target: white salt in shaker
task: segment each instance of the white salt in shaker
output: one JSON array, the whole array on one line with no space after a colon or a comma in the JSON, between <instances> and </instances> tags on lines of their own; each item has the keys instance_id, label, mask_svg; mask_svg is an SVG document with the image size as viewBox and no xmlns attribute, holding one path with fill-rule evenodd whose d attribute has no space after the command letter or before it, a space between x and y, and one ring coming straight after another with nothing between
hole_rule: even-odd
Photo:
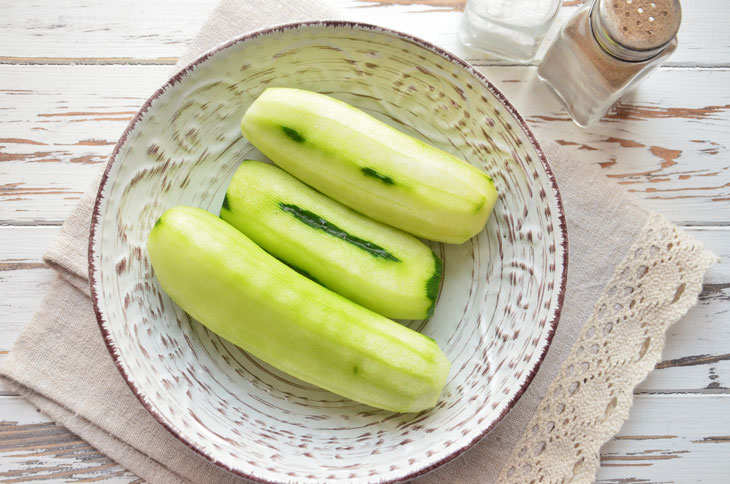
<instances>
[{"instance_id":1,"label":"white salt in shaker","mask_svg":"<svg viewBox=\"0 0 730 484\"><path fill-rule=\"evenodd\" d=\"M458 35L459 39L463 44L497 56L521 62L528 62L532 60L545 34L556 15L561 4L561 0L468 0Z\"/></svg>"},{"instance_id":2,"label":"white salt in shaker","mask_svg":"<svg viewBox=\"0 0 730 484\"><path fill-rule=\"evenodd\" d=\"M565 24L538 67L538 74L561 98L574 121L581 126L587 126L601 119L616 102L669 57L676 50L677 42L676 36L681 20L681 8L678 0L596 0L577 11Z\"/></svg>"}]
</instances>

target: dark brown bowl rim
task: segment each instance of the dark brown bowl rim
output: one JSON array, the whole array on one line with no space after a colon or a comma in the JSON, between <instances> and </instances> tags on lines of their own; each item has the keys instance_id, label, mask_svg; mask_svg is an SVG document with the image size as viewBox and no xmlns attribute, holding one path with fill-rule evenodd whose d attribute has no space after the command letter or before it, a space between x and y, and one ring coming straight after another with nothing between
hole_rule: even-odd
<instances>
[{"instance_id":1,"label":"dark brown bowl rim","mask_svg":"<svg viewBox=\"0 0 730 484\"><path fill-rule=\"evenodd\" d=\"M153 102L169 88L179 82L195 68L212 56L236 44L276 32L311 27L340 27L385 33L420 46L465 69L495 96L521 127L535 149L551 183L558 210L560 231L562 235L562 264L563 270L558 291L557 305L553 319L548 323L549 327L545 345L541 354L520 388L500 414L481 433L466 444L433 464L415 470L404 476L378 482L382 484L404 482L429 472L464 454L483 438L507 415L527 389L543 363L555 333L561 314L566 290L568 263L568 249L567 228L563 205L556 179L545 154L526 122L504 95L481 73L461 58L420 38L391 29L367 23L339 20L319 20L283 24L242 35L221 44L205 53L177 72L145 102L130 122L115 146L101 179L92 214L88 256L90 291L96 318L106 346L117 368L138 400L165 429L192 450L214 464L232 473L253 481L268 484L279 484L285 481L269 481L228 466L196 446L168 424L150 405L124 368L109 331L105 326L99 306L99 294L97 294L93 248L96 230L100 220L100 205L102 201L104 188L108 180L110 171L123 144L134 127L143 117Z\"/></svg>"}]
</instances>

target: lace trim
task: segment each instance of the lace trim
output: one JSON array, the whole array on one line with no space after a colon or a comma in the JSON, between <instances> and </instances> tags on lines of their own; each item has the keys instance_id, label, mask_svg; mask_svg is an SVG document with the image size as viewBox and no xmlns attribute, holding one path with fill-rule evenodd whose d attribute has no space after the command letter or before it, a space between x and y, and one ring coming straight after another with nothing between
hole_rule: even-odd
<instances>
[{"instance_id":1,"label":"lace trim","mask_svg":"<svg viewBox=\"0 0 730 484\"><path fill-rule=\"evenodd\" d=\"M628 417L633 398L633 390L659 362L665 339L665 331L695 304L702 287L703 274L718 259L694 238L671 224L659 214L652 213L628 255L619 265L556 378L551 385L500 474L499 483L530 483L593 482L599 466L599 452L602 445L618 432Z\"/></svg>"}]
</instances>

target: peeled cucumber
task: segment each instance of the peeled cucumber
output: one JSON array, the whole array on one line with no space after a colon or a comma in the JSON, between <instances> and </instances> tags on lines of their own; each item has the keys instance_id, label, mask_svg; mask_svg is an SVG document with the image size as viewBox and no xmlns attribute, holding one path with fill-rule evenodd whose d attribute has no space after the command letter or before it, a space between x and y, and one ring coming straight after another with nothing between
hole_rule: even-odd
<instances>
[{"instance_id":1,"label":"peeled cucumber","mask_svg":"<svg viewBox=\"0 0 730 484\"><path fill-rule=\"evenodd\" d=\"M229 186L221 210L221 218L238 229L269 253L333 291L367 308L387 317L401 319L424 319L432 314L440 283L442 264L439 258L425 245L413 236L364 216L320 193L273 165L251 160L241 163Z\"/></svg>"},{"instance_id":2,"label":"peeled cucumber","mask_svg":"<svg viewBox=\"0 0 730 484\"><path fill-rule=\"evenodd\" d=\"M310 186L369 217L422 238L451 243L462 243L482 230L497 199L497 194L491 178L463 160L411 137L343 102L328 96L309 91L287 88L267 88L247 110L241 122L242 133L248 140L275 163Z\"/></svg>"},{"instance_id":3,"label":"peeled cucumber","mask_svg":"<svg viewBox=\"0 0 730 484\"><path fill-rule=\"evenodd\" d=\"M434 407L450 370L449 361L433 340L360 306L314 282L278 261L225 221L201 209L179 206L168 210L161 216L150 233L147 246L154 273L162 288L185 311L212 331L266 362L295 377L361 403L397 412L414 412Z\"/></svg>"}]
</instances>

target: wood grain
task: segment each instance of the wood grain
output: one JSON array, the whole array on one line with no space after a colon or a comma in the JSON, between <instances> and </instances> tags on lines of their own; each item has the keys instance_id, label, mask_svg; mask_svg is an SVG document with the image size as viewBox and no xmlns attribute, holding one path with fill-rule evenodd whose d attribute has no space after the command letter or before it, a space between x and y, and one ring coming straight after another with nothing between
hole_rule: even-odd
<instances>
[{"instance_id":1,"label":"wood grain","mask_svg":"<svg viewBox=\"0 0 730 484\"><path fill-rule=\"evenodd\" d=\"M610 112L607 119L588 129L578 128L569 118L556 98L531 74L509 78L504 76L517 73L493 66L482 69L514 103L538 134L564 145L578 157L602 167L608 177L625 186L628 191L641 199L645 206L658 211L678 224L726 224L730 217L730 168L728 164L728 139L717 134L730 132L730 107L715 100L730 98L730 90L714 82L730 74L728 69L664 69L655 73L631 95Z\"/></svg>"},{"instance_id":2,"label":"wood grain","mask_svg":"<svg viewBox=\"0 0 730 484\"><path fill-rule=\"evenodd\" d=\"M730 229L711 227L693 227L688 230L723 260L707 273L705 288L700 297L700 302L679 322L671 327L667 334L668 339L662 362L637 389L637 393L675 392L720 393L730 393L730 359L727 342L730 338L730 329L725 315L730 313L730 244L726 244L730 236ZM22 227L0 227L0 293L9 296L0 301L0 362L3 357L2 352L8 350L24 325L30 320L45 291L56 275L53 271L42 264L42 254L58 231L58 227ZM8 390L0 384L0 392Z\"/></svg>"},{"instance_id":3,"label":"wood grain","mask_svg":"<svg viewBox=\"0 0 730 484\"><path fill-rule=\"evenodd\" d=\"M47 62L69 64L76 62L113 64L132 63L169 63L180 54L218 1L214 0L183 0L176 2L173 15L168 3L130 0L113 4L72 0L59 3L52 0L36 0L20 3L4 0L0 6L7 14L0 17L0 63L38 63ZM472 61L498 62L479 52L461 47L454 36L462 15L460 11L464 2L459 0L334 0L342 9L346 18L382 25L419 36ZM683 22L679 34L680 46L668 63L672 65L693 66L730 66L726 51L730 43L730 34L726 26L729 3L715 0L695 0L683 3ZM554 37L560 26L583 2L566 1L547 37L546 44Z\"/></svg>"},{"instance_id":4,"label":"wood grain","mask_svg":"<svg viewBox=\"0 0 730 484\"><path fill-rule=\"evenodd\" d=\"M456 11L461 12L465 9L466 1L464 0L360 0L363 4L383 7L392 5L415 6L430 7L434 10L429 9L426 11Z\"/></svg>"},{"instance_id":5,"label":"wood grain","mask_svg":"<svg viewBox=\"0 0 730 484\"><path fill-rule=\"evenodd\" d=\"M679 48L666 67L648 79L638 92L596 127L585 131L573 126L556 100L534 79L534 68L512 66L459 46L454 34L462 16L460 0L339 0L350 17L419 35L477 63L524 113L537 132L564 145L623 184L647 205L686 225L724 260L709 272L699 304L670 329L662 363L639 388L631 417L618 436L603 448L603 465L598 476L599 484L639 482L725 482L730 472L727 461L730 424L727 417L729 380L730 246L728 183L730 131L728 124L730 30L726 28L730 3L713 0L685 1ZM125 0L114 5L71 0L62 3L40 0L20 3L0 0L0 201L0 361L35 308L55 274L41 265L40 256L112 147L133 112L166 79L170 68L218 0L180 0L171 11L169 3ZM53 424L29 404L0 386L0 447L28 439L28 448L10 452L0 449L0 482L56 482L97 481L123 483L140 481ZM547 39L581 2L567 0Z\"/></svg>"},{"instance_id":6,"label":"wood grain","mask_svg":"<svg viewBox=\"0 0 730 484\"><path fill-rule=\"evenodd\" d=\"M0 397L0 408L4 409L0 423L0 483L16 483L37 481L50 482L94 482L102 479L106 484L141 483L140 479L117 465L107 457L73 434L54 423L25 400L19 397Z\"/></svg>"},{"instance_id":7,"label":"wood grain","mask_svg":"<svg viewBox=\"0 0 730 484\"><path fill-rule=\"evenodd\" d=\"M648 207L662 213L677 224L725 224L730 222L730 165L728 161L730 142L722 134L730 131L730 102L718 103L717 99L730 99L730 69L663 69L652 76L606 120L586 130L573 124L555 96L537 80L533 67L486 66L481 68L516 106L540 136L562 143L577 156L603 168L607 175L622 184ZM168 77L169 66L0 66L0 121L4 126L0 150L0 224L61 224L91 180L138 106ZM52 77L63 90L45 81ZM685 92L683 96L676 96L677 89Z\"/></svg>"},{"instance_id":8,"label":"wood grain","mask_svg":"<svg viewBox=\"0 0 730 484\"><path fill-rule=\"evenodd\" d=\"M625 424L617 436L602 447L600 468L596 481L601 484L615 483L648 482L654 483L665 482L687 483L696 482L721 483L730 475L730 462L720 456L730 451L730 444L727 440L728 420L726 407L730 402L730 395L658 396L641 396L635 398L631 420ZM706 421L719 422L716 428L698 426L696 421L687 417L687 412L701 414Z\"/></svg>"},{"instance_id":9,"label":"wood grain","mask_svg":"<svg viewBox=\"0 0 730 484\"><path fill-rule=\"evenodd\" d=\"M0 7L5 14L0 19L0 43L3 58L17 59L50 58L66 59L79 58L153 58L177 57L200 27L202 22L217 4L217 0L183 0L176 2L172 12L170 3L136 0L111 3L74 0L58 3L51 0L31 0L22 4L10 1L3 1Z\"/></svg>"},{"instance_id":10,"label":"wood grain","mask_svg":"<svg viewBox=\"0 0 730 484\"><path fill-rule=\"evenodd\" d=\"M615 437L602 447L601 465L596 482L603 484L623 482L696 482L697 469L704 469L704 482L719 482L730 473L730 462L725 458L730 449L730 436L723 432L728 429L698 426L690 419L685 418L688 409L701 414L710 421L726 422L730 395L655 396L641 395L635 398L632 417ZM0 482L4 483L37 480L56 482L86 482L103 478L103 483L136 483L140 481L68 431L55 425L25 400L19 397L0 396L0 407L4 409L3 418L0 422Z\"/></svg>"}]
</instances>

